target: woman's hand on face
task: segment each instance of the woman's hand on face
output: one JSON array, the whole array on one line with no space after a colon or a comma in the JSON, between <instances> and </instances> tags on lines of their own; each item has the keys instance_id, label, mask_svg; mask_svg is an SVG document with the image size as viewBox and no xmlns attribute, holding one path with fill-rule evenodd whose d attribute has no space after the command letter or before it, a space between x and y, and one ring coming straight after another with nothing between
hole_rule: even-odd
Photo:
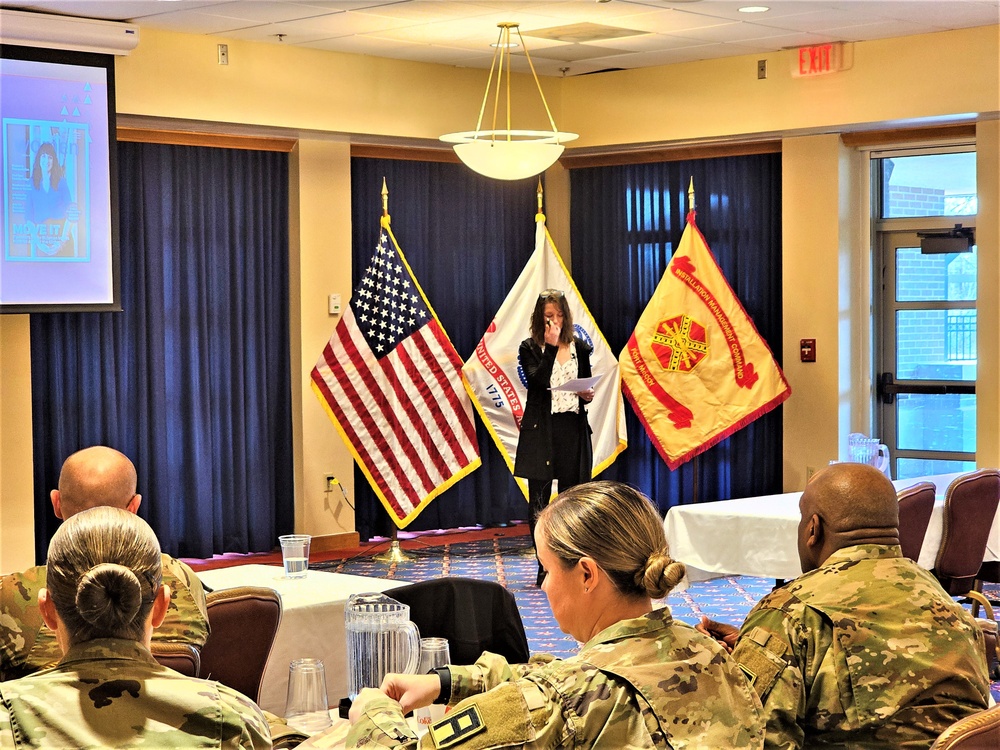
<instances>
[{"instance_id":1,"label":"woman's hand on face","mask_svg":"<svg viewBox=\"0 0 1000 750\"><path fill-rule=\"evenodd\" d=\"M595 390L592 388L586 390L575 393L578 397L589 403L592 401L595 395Z\"/></svg>"},{"instance_id":2,"label":"woman's hand on face","mask_svg":"<svg viewBox=\"0 0 1000 750\"><path fill-rule=\"evenodd\" d=\"M418 675L390 673L385 676L380 687L380 691L387 696L399 702L405 714L415 709L429 706L440 696L441 686L440 678L435 674Z\"/></svg>"},{"instance_id":3,"label":"woman's hand on face","mask_svg":"<svg viewBox=\"0 0 1000 750\"><path fill-rule=\"evenodd\" d=\"M547 319L544 339L546 344L554 346L558 346L561 332L561 328L552 321Z\"/></svg>"}]
</instances>

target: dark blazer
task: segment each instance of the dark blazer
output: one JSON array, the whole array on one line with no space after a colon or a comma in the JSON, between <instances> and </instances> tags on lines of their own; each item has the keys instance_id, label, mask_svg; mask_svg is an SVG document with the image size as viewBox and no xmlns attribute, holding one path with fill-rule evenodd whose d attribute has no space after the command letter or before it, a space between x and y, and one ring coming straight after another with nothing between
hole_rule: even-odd
<instances>
[{"instance_id":1,"label":"dark blazer","mask_svg":"<svg viewBox=\"0 0 1000 750\"><path fill-rule=\"evenodd\" d=\"M553 480L551 461L553 440L578 440L580 444L580 470L577 483L589 481L592 473L593 453L590 428L587 417L587 402L579 399L579 419L575 434L553 436L552 431L550 381L558 347L545 344L544 351L532 338L523 340L519 348L519 362L527 382L527 398L521 425L514 470L514 476L528 479ZM574 337L578 364L578 377L583 378L592 376L590 358L592 347L578 337Z\"/></svg>"}]
</instances>

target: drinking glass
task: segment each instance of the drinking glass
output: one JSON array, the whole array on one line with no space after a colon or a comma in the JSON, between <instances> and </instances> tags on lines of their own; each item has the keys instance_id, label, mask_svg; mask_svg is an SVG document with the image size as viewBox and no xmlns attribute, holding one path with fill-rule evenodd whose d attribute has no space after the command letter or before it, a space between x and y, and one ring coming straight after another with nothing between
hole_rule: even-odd
<instances>
[{"instance_id":1,"label":"drinking glass","mask_svg":"<svg viewBox=\"0 0 1000 750\"><path fill-rule=\"evenodd\" d=\"M283 535L278 537L281 547L285 573L285 578L303 578L307 575L311 535Z\"/></svg>"},{"instance_id":2,"label":"drinking glass","mask_svg":"<svg viewBox=\"0 0 1000 750\"><path fill-rule=\"evenodd\" d=\"M444 666L450 663L449 644L445 638L421 638L420 643L420 656L417 670L417 674L425 674L438 667ZM413 712L418 724L417 732L419 737L428 731L431 724L444 717L445 711L445 705L435 704L431 706L417 709Z\"/></svg>"},{"instance_id":3,"label":"drinking glass","mask_svg":"<svg viewBox=\"0 0 1000 750\"><path fill-rule=\"evenodd\" d=\"M290 663L285 717L290 726L307 733L316 733L331 726L324 664L321 659L309 658L296 659Z\"/></svg>"}]
</instances>

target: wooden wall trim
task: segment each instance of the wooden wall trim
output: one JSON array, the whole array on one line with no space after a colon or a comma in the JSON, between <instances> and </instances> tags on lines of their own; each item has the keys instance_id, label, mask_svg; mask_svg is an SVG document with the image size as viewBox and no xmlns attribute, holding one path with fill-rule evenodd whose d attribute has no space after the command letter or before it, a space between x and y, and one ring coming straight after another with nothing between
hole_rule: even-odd
<instances>
[{"instance_id":1,"label":"wooden wall trim","mask_svg":"<svg viewBox=\"0 0 1000 750\"><path fill-rule=\"evenodd\" d=\"M781 152L781 140L767 140L736 143L667 146L656 148L641 148L592 153L574 154L572 149L566 151L560 159L561 166L568 169L734 156ZM130 127L119 126L116 132L118 141L201 146L239 149L290 152L297 143L297 139ZM975 139L975 122L952 125L850 132L841 134L844 144L849 147L868 147L918 141ZM364 144L351 144L351 156L451 163L461 163L452 149Z\"/></svg>"},{"instance_id":2,"label":"wooden wall trim","mask_svg":"<svg viewBox=\"0 0 1000 750\"><path fill-rule=\"evenodd\" d=\"M171 145L200 146L248 150L290 152L297 143L297 139L218 134L188 131L177 131L128 127L118 127L116 133L117 141L151 143Z\"/></svg>"},{"instance_id":3,"label":"wooden wall trim","mask_svg":"<svg viewBox=\"0 0 1000 750\"><path fill-rule=\"evenodd\" d=\"M575 155L570 151L565 152L559 161L563 167L568 169L675 161L772 153L781 153L781 140L768 140L751 142L666 146L658 148Z\"/></svg>"},{"instance_id":4,"label":"wooden wall trim","mask_svg":"<svg viewBox=\"0 0 1000 750\"><path fill-rule=\"evenodd\" d=\"M351 157L375 158L450 163L460 163L460 160L451 148L443 148L439 149L422 147L393 146L369 144L351 144Z\"/></svg>"},{"instance_id":5,"label":"wooden wall trim","mask_svg":"<svg viewBox=\"0 0 1000 750\"><path fill-rule=\"evenodd\" d=\"M867 147L898 144L909 142L960 139L966 138L975 139L976 127L975 123L962 123L964 124L935 126L918 128L902 128L883 130L850 132L842 134L842 142L849 147Z\"/></svg>"}]
</instances>

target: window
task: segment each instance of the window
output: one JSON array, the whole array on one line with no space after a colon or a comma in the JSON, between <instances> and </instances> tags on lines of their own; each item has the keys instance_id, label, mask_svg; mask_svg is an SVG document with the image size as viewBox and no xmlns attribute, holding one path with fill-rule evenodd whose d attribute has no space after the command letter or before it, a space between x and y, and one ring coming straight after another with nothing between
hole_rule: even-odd
<instances>
[{"instance_id":1,"label":"window","mask_svg":"<svg viewBox=\"0 0 1000 750\"><path fill-rule=\"evenodd\" d=\"M879 214L881 218L949 216L975 216L977 212L976 177L976 155L974 151L965 152L910 155L879 159L882 188Z\"/></svg>"},{"instance_id":2,"label":"window","mask_svg":"<svg viewBox=\"0 0 1000 750\"><path fill-rule=\"evenodd\" d=\"M934 153L918 151L873 154L873 185L875 189L877 266L881 266L881 288L875 290L880 319L878 326L879 390L878 430L894 461L893 477L900 479L974 468L976 441L977 309L977 249L974 245L968 252L926 253L921 250L921 234L946 231L958 224L974 229L977 206L975 152L967 146Z\"/></svg>"}]
</instances>

